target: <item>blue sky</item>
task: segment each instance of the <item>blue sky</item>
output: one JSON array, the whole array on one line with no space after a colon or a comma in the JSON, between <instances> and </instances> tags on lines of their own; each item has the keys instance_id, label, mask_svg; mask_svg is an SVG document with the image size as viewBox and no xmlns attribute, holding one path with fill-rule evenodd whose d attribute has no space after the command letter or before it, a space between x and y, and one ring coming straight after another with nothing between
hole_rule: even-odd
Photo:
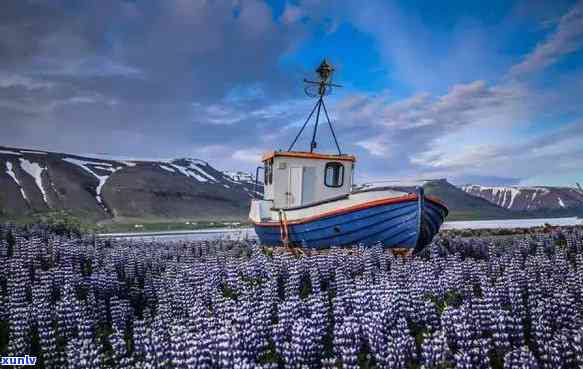
<instances>
[{"instance_id":1,"label":"blue sky","mask_svg":"<svg viewBox=\"0 0 583 369\"><path fill-rule=\"evenodd\" d=\"M283 1L105 0L98 2L86 0L6 0L0 19L0 144L79 153L103 153L140 158L198 157L222 169L253 170L262 151L287 147L315 102L303 94L302 78L314 78L313 70L324 56L336 66L335 81L345 86L328 97L327 103L344 151L359 157L357 178L361 181L385 179L446 177L455 183L572 185L583 177L583 1L461 1L439 2L413 1ZM326 128L321 129L321 151L334 150ZM309 140L306 134L299 147L306 150Z\"/></svg>"}]
</instances>

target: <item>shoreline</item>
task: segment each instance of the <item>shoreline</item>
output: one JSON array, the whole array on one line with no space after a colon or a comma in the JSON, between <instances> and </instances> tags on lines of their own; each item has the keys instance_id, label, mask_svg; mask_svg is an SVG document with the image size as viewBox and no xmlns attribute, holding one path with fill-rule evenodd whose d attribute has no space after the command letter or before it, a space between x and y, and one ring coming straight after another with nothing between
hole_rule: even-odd
<instances>
[{"instance_id":1,"label":"shoreline","mask_svg":"<svg viewBox=\"0 0 583 369\"><path fill-rule=\"evenodd\" d=\"M441 228L443 230L482 229L506 229L529 228L540 227L549 224L553 226L572 226L583 225L583 218L573 217L562 217L560 218L541 218L519 219L478 220L464 221L455 221L445 222ZM191 235L196 236L210 235L214 236L221 235L232 235L245 236L255 238L256 236L253 227L247 227L243 228L211 228L191 230L162 231L142 232L136 232L102 233L96 234L96 238L150 238L178 236L187 236Z\"/></svg>"}]
</instances>

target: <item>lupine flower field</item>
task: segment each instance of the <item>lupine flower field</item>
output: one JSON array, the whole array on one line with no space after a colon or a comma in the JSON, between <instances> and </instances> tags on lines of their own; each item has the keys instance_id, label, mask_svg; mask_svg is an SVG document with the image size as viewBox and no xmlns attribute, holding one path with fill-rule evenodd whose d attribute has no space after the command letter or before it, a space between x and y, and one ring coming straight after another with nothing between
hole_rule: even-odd
<instances>
[{"instance_id":1,"label":"lupine flower field","mask_svg":"<svg viewBox=\"0 0 583 369\"><path fill-rule=\"evenodd\" d=\"M101 240L57 235L44 227L20 228L0 225L0 354L18 356L35 355L39 361L36 368L222 368L348 368L506 368L511 369L583 368L583 229L565 228L554 233L486 238L461 238L441 236L420 255L402 259L380 249L338 249L310 256L275 253L246 242L227 241L171 243Z\"/></svg>"}]
</instances>

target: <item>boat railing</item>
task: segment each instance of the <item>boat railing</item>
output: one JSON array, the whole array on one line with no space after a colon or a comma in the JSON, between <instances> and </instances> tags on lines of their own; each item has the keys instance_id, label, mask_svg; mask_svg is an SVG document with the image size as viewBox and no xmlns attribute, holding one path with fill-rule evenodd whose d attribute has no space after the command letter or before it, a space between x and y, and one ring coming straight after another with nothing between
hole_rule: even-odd
<instances>
[{"instance_id":1,"label":"boat railing","mask_svg":"<svg viewBox=\"0 0 583 369\"><path fill-rule=\"evenodd\" d=\"M260 196L258 190L257 192L259 178L259 174L260 170L265 170L265 167L263 166L258 166L256 169L255 177L254 181L253 190L253 195L252 193L253 198L258 200L263 199L264 193ZM263 188L263 191L265 191L265 185Z\"/></svg>"}]
</instances>

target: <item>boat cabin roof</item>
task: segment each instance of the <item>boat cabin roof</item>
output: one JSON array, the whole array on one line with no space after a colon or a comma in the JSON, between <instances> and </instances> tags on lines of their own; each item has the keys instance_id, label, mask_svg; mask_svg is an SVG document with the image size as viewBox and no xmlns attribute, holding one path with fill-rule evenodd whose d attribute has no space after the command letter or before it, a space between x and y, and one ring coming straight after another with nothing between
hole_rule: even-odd
<instances>
[{"instance_id":1,"label":"boat cabin roof","mask_svg":"<svg viewBox=\"0 0 583 369\"><path fill-rule=\"evenodd\" d=\"M294 151L273 151L263 155L262 160L264 162L275 158L276 157L285 157L298 158L315 159L328 160L347 161L354 162L356 161L356 157L352 155L334 155L317 153Z\"/></svg>"}]
</instances>

